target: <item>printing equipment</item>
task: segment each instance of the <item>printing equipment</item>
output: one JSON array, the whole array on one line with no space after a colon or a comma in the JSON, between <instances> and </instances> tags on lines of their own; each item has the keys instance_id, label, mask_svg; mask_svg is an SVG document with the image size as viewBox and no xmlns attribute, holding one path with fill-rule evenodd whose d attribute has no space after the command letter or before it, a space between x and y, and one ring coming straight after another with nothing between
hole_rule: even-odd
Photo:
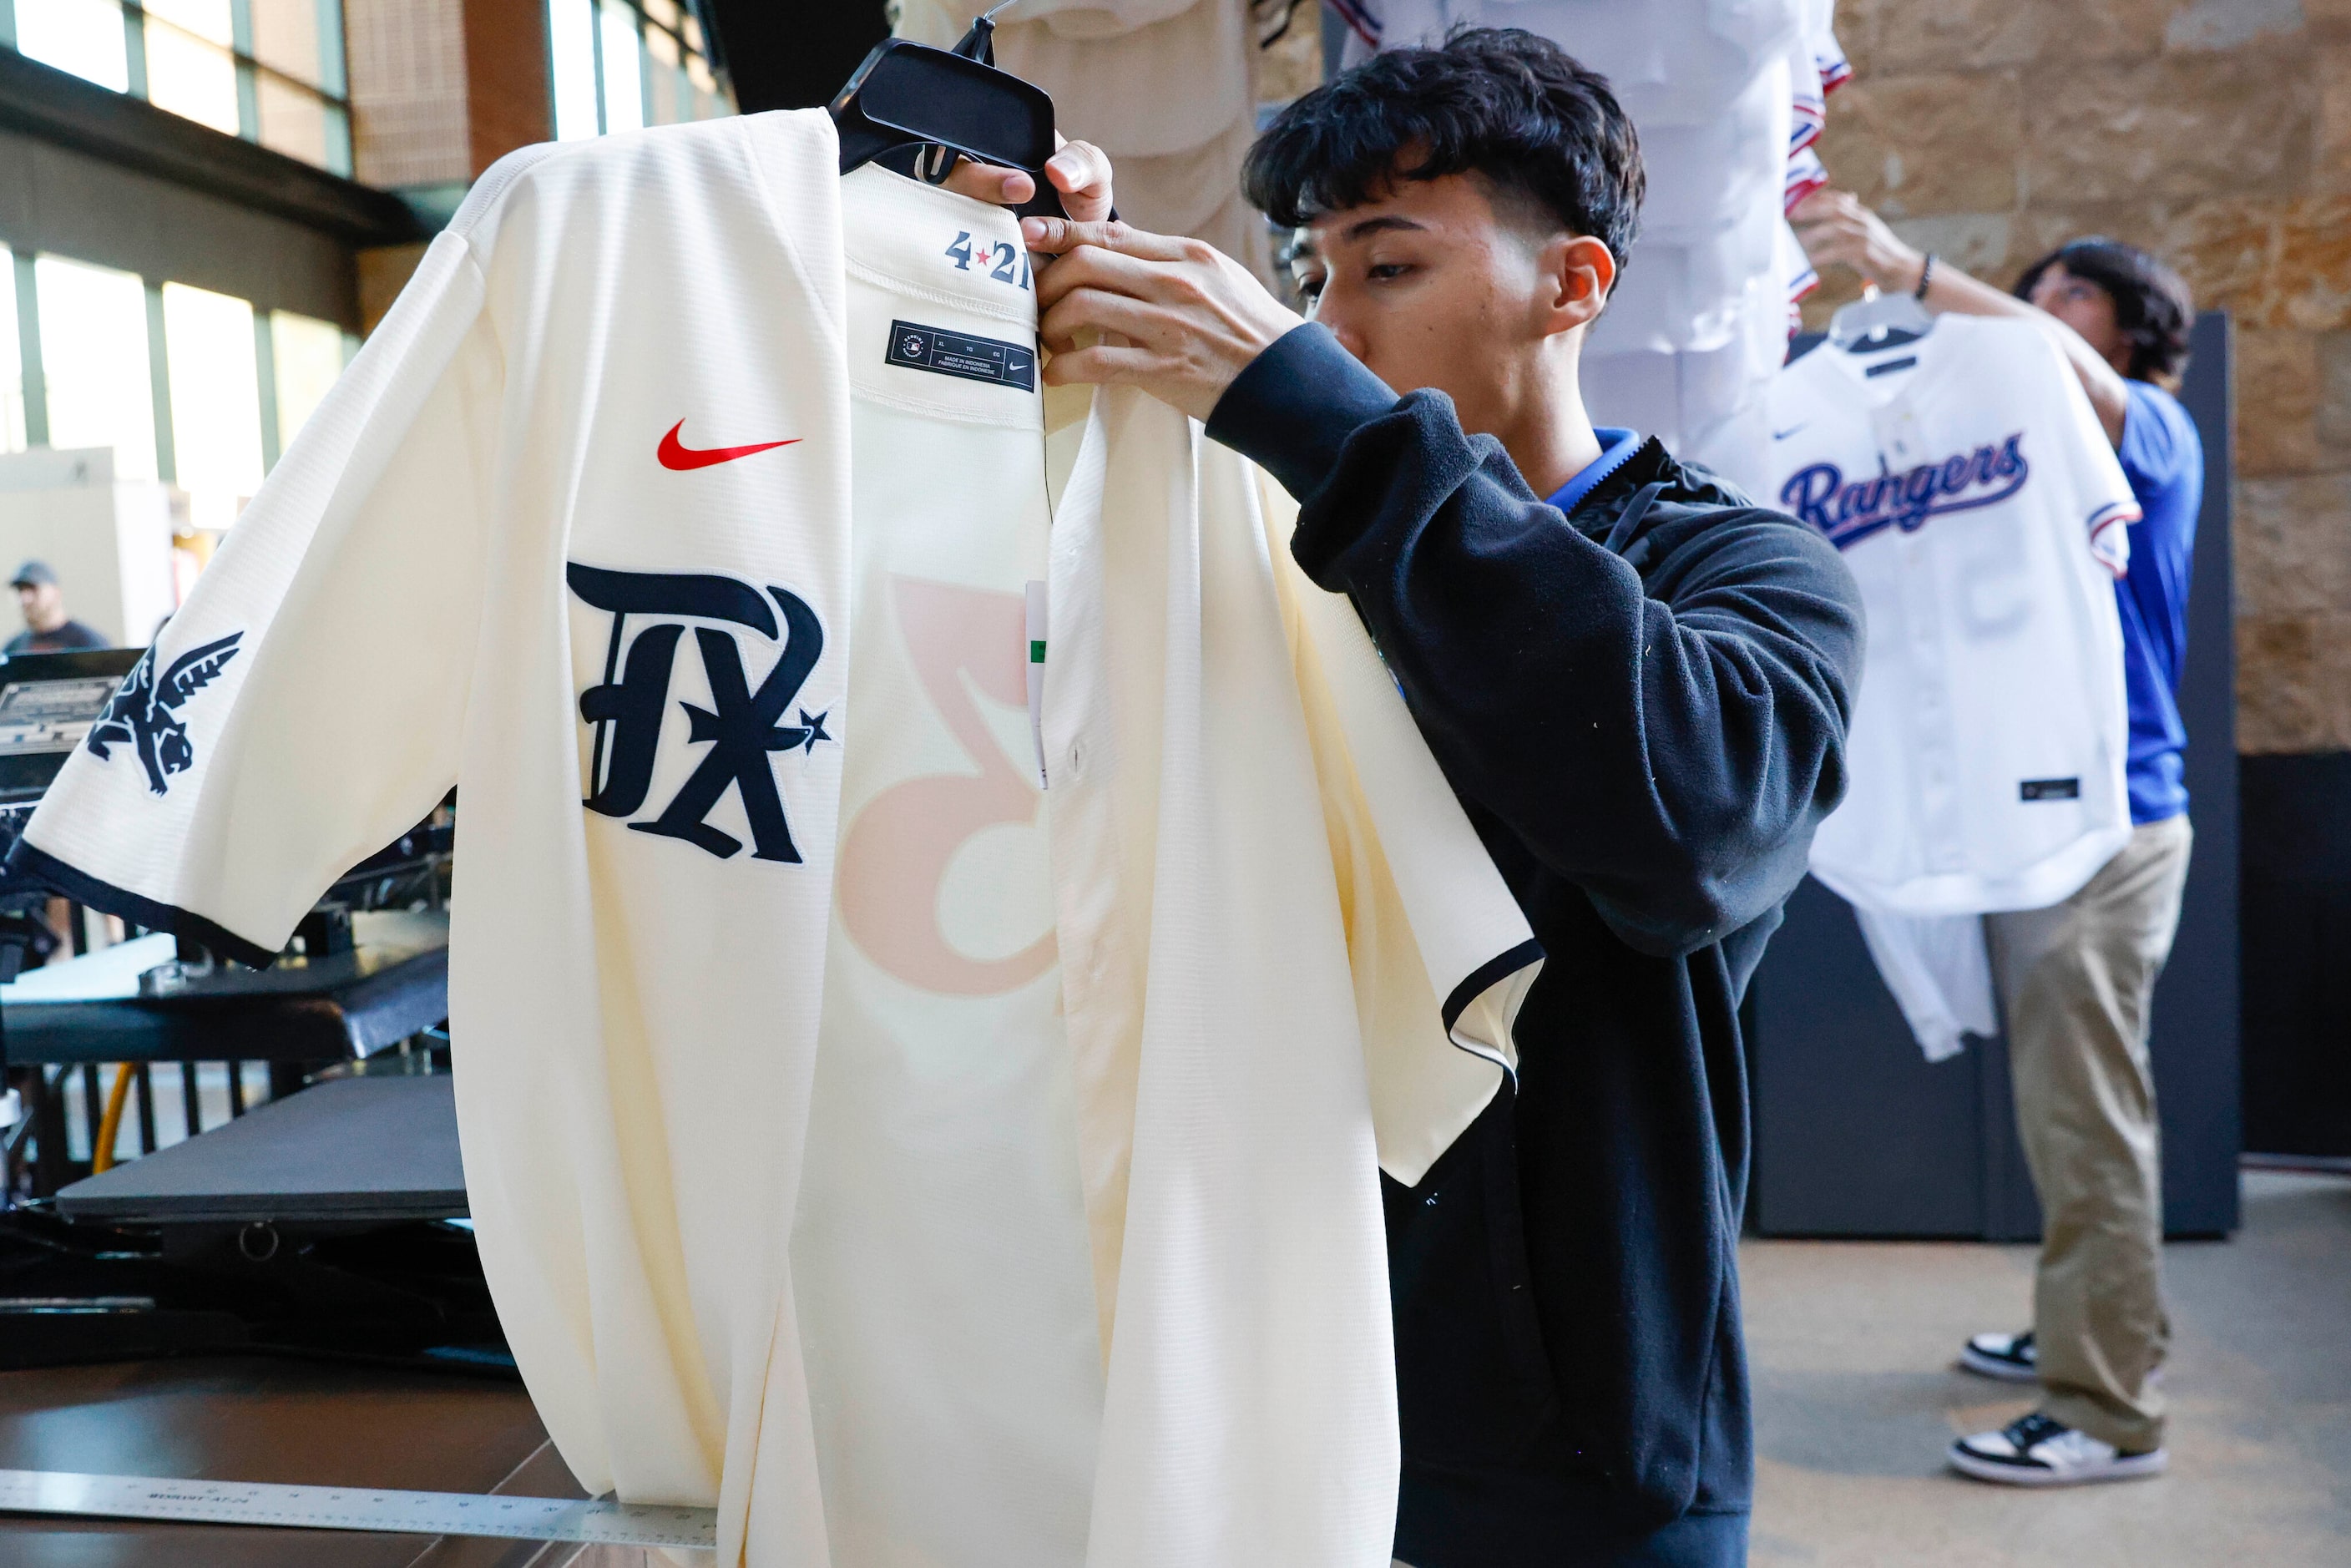
<instances>
[{"instance_id":1,"label":"printing equipment","mask_svg":"<svg viewBox=\"0 0 2351 1568\"><path fill-rule=\"evenodd\" d=\"M16 878L0 875L0 1044L21 1115L0 1134L6 1160L0 1220L0 1369L211 1352L280 1352L512 1376L465 1218L446 1050L446 877L454 831L449 806L338 881L270 969L246 969L171 934L131 931L102 944L103 919ZM0 658L0 851L5 851L139 653L130 650ZM158 1150L152 1069L176 1063L187 1138ZM226 1116L203 1125L198 1064L225 1064ZM90 1159L69 1159L69 1081L78 1075ZM106 1143L124 1156L110 1169L100 1149L101 1064L116 1064ZM267 1063L270 1099L247 1111L244 1063ZM73 956L43 964L67 944Z\"/></svg>"}]
</instances>

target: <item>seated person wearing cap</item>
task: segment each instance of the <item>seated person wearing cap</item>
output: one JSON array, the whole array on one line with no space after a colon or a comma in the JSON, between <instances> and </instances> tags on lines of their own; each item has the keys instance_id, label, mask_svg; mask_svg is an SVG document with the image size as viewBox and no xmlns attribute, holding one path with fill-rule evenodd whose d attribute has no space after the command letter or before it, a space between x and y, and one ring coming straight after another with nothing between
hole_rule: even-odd
<instances>
[{"instance_id":1,"label":"seated person wearing cap","mask_svg":"<svg viewBox=\"0 0 2351 1568\"><path fill-rule=\"evenodd\" d=\"M112 646L110 640L95 629L68 616L56 573L46 562L32 559L23 564L12 580L17 592L26 630L9 640L0 651L6 654L102 649Z\"/></svg>"},{"instance_id":2,"label":"seated person wearing cap","mask_svg":"<svg viewBox=\"0 0 2351 1568\"><path fill-rule=\"evenodd\" d=\"M1633 431L1593 428L1579 384L1579 352L1631 250L1645 183L1634 130L1604 80L1531 33L1489 29L1378 56L1282 110L1248 160L1247 193L1300 235L1295 270L1311 305L1303 320L1212 247L1102 221L1107 178L1063 219L1025 219L1029 244L1060 257L1037 274L1048 382L1129 382L1206 422L1207 434L1259 461L1302 504L1291 553L1313 581L1353 601L1547 956L1516 1022L1522 1070L1415 1189L1385 1185L1404 1461L1395 1555L1417 1568L1744 1563L1753 1455L1735 1257L1748 1174L1749 1118L1738 1006L1822 820L1843 794L1842 748L1864 648L1857 588L1828 542ZM1001 184L995 199L1025 198L1029 177L994 171Z\"/></svg>"}]
</instances>

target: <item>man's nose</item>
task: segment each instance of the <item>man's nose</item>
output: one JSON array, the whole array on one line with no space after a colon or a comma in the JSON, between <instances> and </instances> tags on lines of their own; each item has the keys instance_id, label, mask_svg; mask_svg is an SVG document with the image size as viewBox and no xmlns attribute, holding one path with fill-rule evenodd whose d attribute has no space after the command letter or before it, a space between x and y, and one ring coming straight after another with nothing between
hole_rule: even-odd
<instances>
[{"instance_id":1,"label":"man's nose","mask_svg":"<svg viewBox=\"0 0 2351 1568\"><path fill-rule=\"evenodd\" d=\"M1349 319L1343 309L1329 309L1327 299L1314 312L1311 319L1329 329L1343 347L1360 361L1364 360L1366 345L1363 335Z\"/></svg>"}]
</instances>

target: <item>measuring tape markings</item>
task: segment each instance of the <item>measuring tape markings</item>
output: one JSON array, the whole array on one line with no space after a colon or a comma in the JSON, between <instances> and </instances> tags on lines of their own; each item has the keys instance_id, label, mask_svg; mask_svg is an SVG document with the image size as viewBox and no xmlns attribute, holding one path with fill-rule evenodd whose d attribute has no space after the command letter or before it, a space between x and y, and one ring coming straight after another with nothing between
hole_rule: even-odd
<instances>
[{"instance_id":1,"label":"measuring tape markings","mask_svg":"<svg viewBox=\"0 0 2351 1568\"><path fill-rule=\"evenodd\" d=\"M0 1469L0 1511L423 1534L463 1535L606 1544L716 1549L715 1510L534 1497L230 1482Z\"/></svg>"}]
</instances>

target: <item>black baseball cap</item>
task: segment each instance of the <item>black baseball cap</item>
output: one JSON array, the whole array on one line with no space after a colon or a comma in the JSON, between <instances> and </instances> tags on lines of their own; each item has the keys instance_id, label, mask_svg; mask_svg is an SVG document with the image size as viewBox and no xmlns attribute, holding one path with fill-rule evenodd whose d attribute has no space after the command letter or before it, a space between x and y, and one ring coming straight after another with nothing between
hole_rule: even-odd
<instances>
[{"instance_id":1,"label":"black baseball cap","mask_svg":"<svg viewBox=\"0 0 2351 1568\"><path fill-rule=\"evenodd\" d=\"M57 579L52 569L44 561L37 559L26 559L19 568L11 580L12 587L18 587L57 584Z\"/></svg>"}]
</instances>

